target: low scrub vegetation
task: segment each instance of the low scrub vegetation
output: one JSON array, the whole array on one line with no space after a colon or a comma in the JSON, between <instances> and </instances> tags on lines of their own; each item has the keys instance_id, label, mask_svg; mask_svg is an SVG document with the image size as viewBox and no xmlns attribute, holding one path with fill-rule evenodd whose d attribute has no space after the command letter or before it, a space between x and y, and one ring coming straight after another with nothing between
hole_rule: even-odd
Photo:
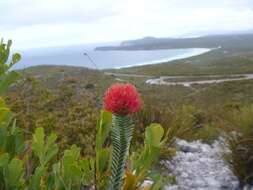
<instances>
[{"instance_id":1,"label":"low scrub vegetation","mask_svg":"<svg viewBox=\"0 0 253 190\"><path fill-rule=\"evenodd\" d=\"M249 184L253 185L253 116L252 118L253 112L253 105L249 105L251 106L246 106L241 108L230 110L226 115L226 123L227 127L231 130L226 137L228 145L230 152L225 156L234 174L239 178L242 188L245 184Z\"/></svg>"},{"instance_id":2,"label":"low scrub vegetation","mask_svg":"<svg viewBox=\"0 0 253 190\"><path fill-rule=\"evenodd\" d=\"M114 190L125 189L148 189L153 190L162 188L161 176L159 173L151 172L152 166L159 158L160 150L167 140L167 138L161 125L153 123L145 129L145 141L143 147L137 151L132 151L129 157L129 150L133 128L133 123L130 115L135 112L139 111L141 105L141 101L137 91L132 85L116 85L115 93L113 87L106 93L104 107L111 112L102 111L101 116L96 126L97 133L95 138L95 156L81 156L81 148L75 145L71 145L70 148L60 151L57 141L57 134L50 129L49 126L39 127L34 127L34 132L18 127L15 117L7 106L2 98L0 100L0 163L0 188L9 190L20 189L28 190L49 189L69 190L78 189L110 189ZM18 73L9 70L20 58L19 54L14 54L10 63L7 63L11 41L6 45L1 42L1 60L0 64L2 73L0 73L1 80L0 87L0 91L3 92L17 79ZM145 179L152 179L153 184L148 186L142 186ZM40 92L45 99L49 97L47 93ZM125 93L127 89L132 96ZM79 133L71 132L72 136ZM44 128L49 131L46 135Z\"/></svg>"},{"instance_id":3,"label":"low scrub vegetation","mask_svg":"<svg viewBox=\"0 0 253 190\"><path fill-rule=\"evenodd\" d=\"M111 185L113 139L111 135L112 120L114 116L109 112L103 110L103 94L107 87L115 82L114 78L97 71L85 69L68 67L56 67L50 66L46 67L30 68L18 73L10 70L11 66L21 59L19 54L13 54L11 61L7 63L11 42L5 44L1 42L0 51L1 75L0 90L1 99L0 104L0 189L97 189L102 190ZM162 189L164 180L163 176L159 174L159 167L154 167L159 159L169 159L176 153L173 144L176 137L191 141L199 139L209 144L221 136L225 137L230 152L225 156L233 171L243 185L253 183L252 172L252 138L253 122L252 118L253 110L253 89L252 81L242 81L213 85L196 85L191 88L187 88L179 86L165 88L160 86L148 86L141 80L132 78L127 81L133 82L141 93L144 104L141 110L131 116L135 124L131 140L131 145L126 146L130 153L126 155L124 174L118 175L123 179L120 184L124 190L139 189ZM146 178L154 182L151 186L141 187Z\"/></svg>"}]
</instances>

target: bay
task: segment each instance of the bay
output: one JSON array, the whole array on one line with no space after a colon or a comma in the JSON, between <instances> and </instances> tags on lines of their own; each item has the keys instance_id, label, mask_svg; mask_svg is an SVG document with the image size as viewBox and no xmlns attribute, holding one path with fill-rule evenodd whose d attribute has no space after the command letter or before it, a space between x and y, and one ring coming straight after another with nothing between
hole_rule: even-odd
<instances>
[{"instance_id":1,"label":"bay","mask_svg":"<svg viewBox=\"0 0 253 190\"><path fill-rule=\"evenodd\" d=\"M119 68L127 67L144 65L149 64L153 64L175 60L185 58L202 54L210 51L210 49L202 48L177 49L155 50L149 50L127 51L94 51L95 45L75 45L77 46L58 47L42 48L21 50L17 52L22 53L22 60L14 66L14 69L21 69L33 66L42 65L58 65L77 66L102 69Z\"/></svg>"}]
</instances>

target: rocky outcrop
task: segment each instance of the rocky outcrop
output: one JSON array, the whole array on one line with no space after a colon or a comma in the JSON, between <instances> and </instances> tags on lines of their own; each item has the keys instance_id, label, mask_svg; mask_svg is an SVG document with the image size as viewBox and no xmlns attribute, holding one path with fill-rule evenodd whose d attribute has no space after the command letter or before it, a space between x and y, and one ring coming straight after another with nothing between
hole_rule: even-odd
<instances>
[{"instance_id":1,"label":"rocky outcrop","mask_svg":"<svg viewBox=\"0 0 253 190\"><path fill-rule=\"evenodd\" d=\"M176 145L179 150L174 158L170 161L164 161L163 163L169 170L172 174L176 176L177 181L177 185L169 186L166 187L166 190L234 190L238 189L239 183L238 181L222 158L223 152L228 150L224 150L218 141L217 141L211 145L205 144L199 141L189 142L182 140L176 140Z\"/></svg>"}]
</instances>

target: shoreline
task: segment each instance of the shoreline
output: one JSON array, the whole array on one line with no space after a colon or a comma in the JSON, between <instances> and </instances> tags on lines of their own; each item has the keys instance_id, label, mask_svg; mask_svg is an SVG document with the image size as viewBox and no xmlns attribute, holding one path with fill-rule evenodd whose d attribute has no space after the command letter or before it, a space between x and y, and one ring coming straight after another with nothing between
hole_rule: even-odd
<instances>
[{"instance_id":1,"label":"shoreline","mask_svg":"<svg viewBox=\"0 0 253 190\"><path fill-rule=\"evenodd\" d=\"M188 48L186 49L191 49L192 51L184 53L183 54L170 57L156 60L145 62L129 65L117 67L112 68L115 69L119 69L135 67L143 66L148 65L152 65L159 64L167 62L169 62L177 60L184 59L196 56L202 55L211 51L222 48L219 46L220 47L212 48Z\"/></svg>"}]
</instances>

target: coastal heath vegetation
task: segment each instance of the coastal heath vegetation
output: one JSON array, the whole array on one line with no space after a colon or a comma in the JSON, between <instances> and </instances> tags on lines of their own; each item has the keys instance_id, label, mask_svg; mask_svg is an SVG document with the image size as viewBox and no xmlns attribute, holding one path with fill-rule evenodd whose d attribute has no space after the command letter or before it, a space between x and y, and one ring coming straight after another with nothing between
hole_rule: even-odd
<instances>
[{"instance_id":1,"label":"coastal heath vegetation","mask_svg":"<svg viewBox=\"0 0 253 190\"><path fill-rule=\"evenodd\" d=\"M158 159L161 148L165 143L167 139L162 126L158 124L150 124L145 131L145 139L144 146L139 150L140 154L133 151L129 154L129 147L131 143L131 133L133 128L129 126L134 124L131 119L131 114L138 111L141 107L141 100L139 95L135 88L129 84L117 84L109 89L105 95L104 105L105 109L101 111L101 116L97 123L97 130L95 152L95 157L91 156L81 156L81 147L73 145L68 149L60 151L57 141L57 134L53 131L45 132L43 127L36 128L33 134L27 135L28 131L18 126L15 116L6 105L2 97L0 100L0 146L1 150L0 155L0 187L7 190L22 189L32 190L45 189L73 190L74 189L111 189L115 190L122 189L158 189L162 188L161 176L157 173L151 172L151 167ZM8 70L22 57L18 54L14 54L9 64L7 63L11 42L6 43L1 42L0 51L1 81L0 90L4 93L18 78L18 72ZM146 178L152 178L153 184L149 186L141 186ZM132 164L126 167L128 160ZM129 96L126 92L130 93L133 96ZM113 142L108 144L109 141Z\"/></svg>"},{"instance_id":2,"label":"coastal heath vegetation","mask_svg":"<svg viewBox=\"0 0 253 190\"><path fill-rule=\"evenodd\" d=\"M248 184L253 186L253 120L252 116L253 112L253 105L249 105L251 106L246 106L231 110L229 110L225 117L225 125L232 131L226 134L226 141L230 150L231 151L224 155L228 163L234 173L239 179L241 187L243 187Z\"/></svg>"},{"instance_id":3,"label":"coastal heath vegetation","mask_svg":"<svg viewBox=\"0 0 253 190\"><path fill-rule=\"evenodd\" d=\"M12 137L3 143L3 152L11 155L5 163L9 164L13 157L19 161L15 160L15 166L19 162L21 176L17 181L22 180L20 188L32 188L31 182L38 189L43 189L50 180L51 187L57 184L60 190L68 187L73 189L84 188L90 188L105 189L110 186L112 138L111 140L112 114L104 110L100 110L103 106L103 93L111 84L115 83L115 78L105 75L101 72L87 69L67 67L42 66L34 68L28 68L21 72L9 70L11 64L20 60L21 56L17 53L14 60L3 64L9 66L2 66L2 77L9 80L1 80L2 90L1 110L7 110L11 117L11 122L8 121L7 134ZM158 174L160 165L156 161L160 159L170 159L177 150L172 146L176 136L190 141L199 139L207 143L211 143L223 135L231 152L225 156L233 171L243 185L252 183L251 159L252 155L252 116L253 91L252 80L231 82L217 85L195 85L192 89L179 86L164 88L160 86L149 86L139 79L130 78L125 80L135 84L143 100L142 110L130 115L134 123L130 149L127 158L124 180L121 184L128 189L140 187L145 179L152 179L157 184L152 187L163 186L164 177ZM160 141L153 147L147 139L155 128L159 132L162 125L163 131L156 135ZM43 149L44 156L35 152L36 147L44 147L48 143L58 146L51 149ZM147 160L144 169L140 169L148 152L156 153L151 162ZM70 177L66 173L82 163L84 168L78 168L77 173ZM44 139L44 144L33 146L33 139ZM1 42L1 48L10 48L11 42L5 44ZM68 166L69 159L75 166ZM3 186L6 182L2 174ZM47 155L53 154L48 161ZM18 141L17 146L10 145ZM16 147L10 151L8 147ZM97 122L97 115L101 116ZM15 138L15 142L9 140ZM76 155L70 159L70 155Z\"/></svg>"}]
</instances>

